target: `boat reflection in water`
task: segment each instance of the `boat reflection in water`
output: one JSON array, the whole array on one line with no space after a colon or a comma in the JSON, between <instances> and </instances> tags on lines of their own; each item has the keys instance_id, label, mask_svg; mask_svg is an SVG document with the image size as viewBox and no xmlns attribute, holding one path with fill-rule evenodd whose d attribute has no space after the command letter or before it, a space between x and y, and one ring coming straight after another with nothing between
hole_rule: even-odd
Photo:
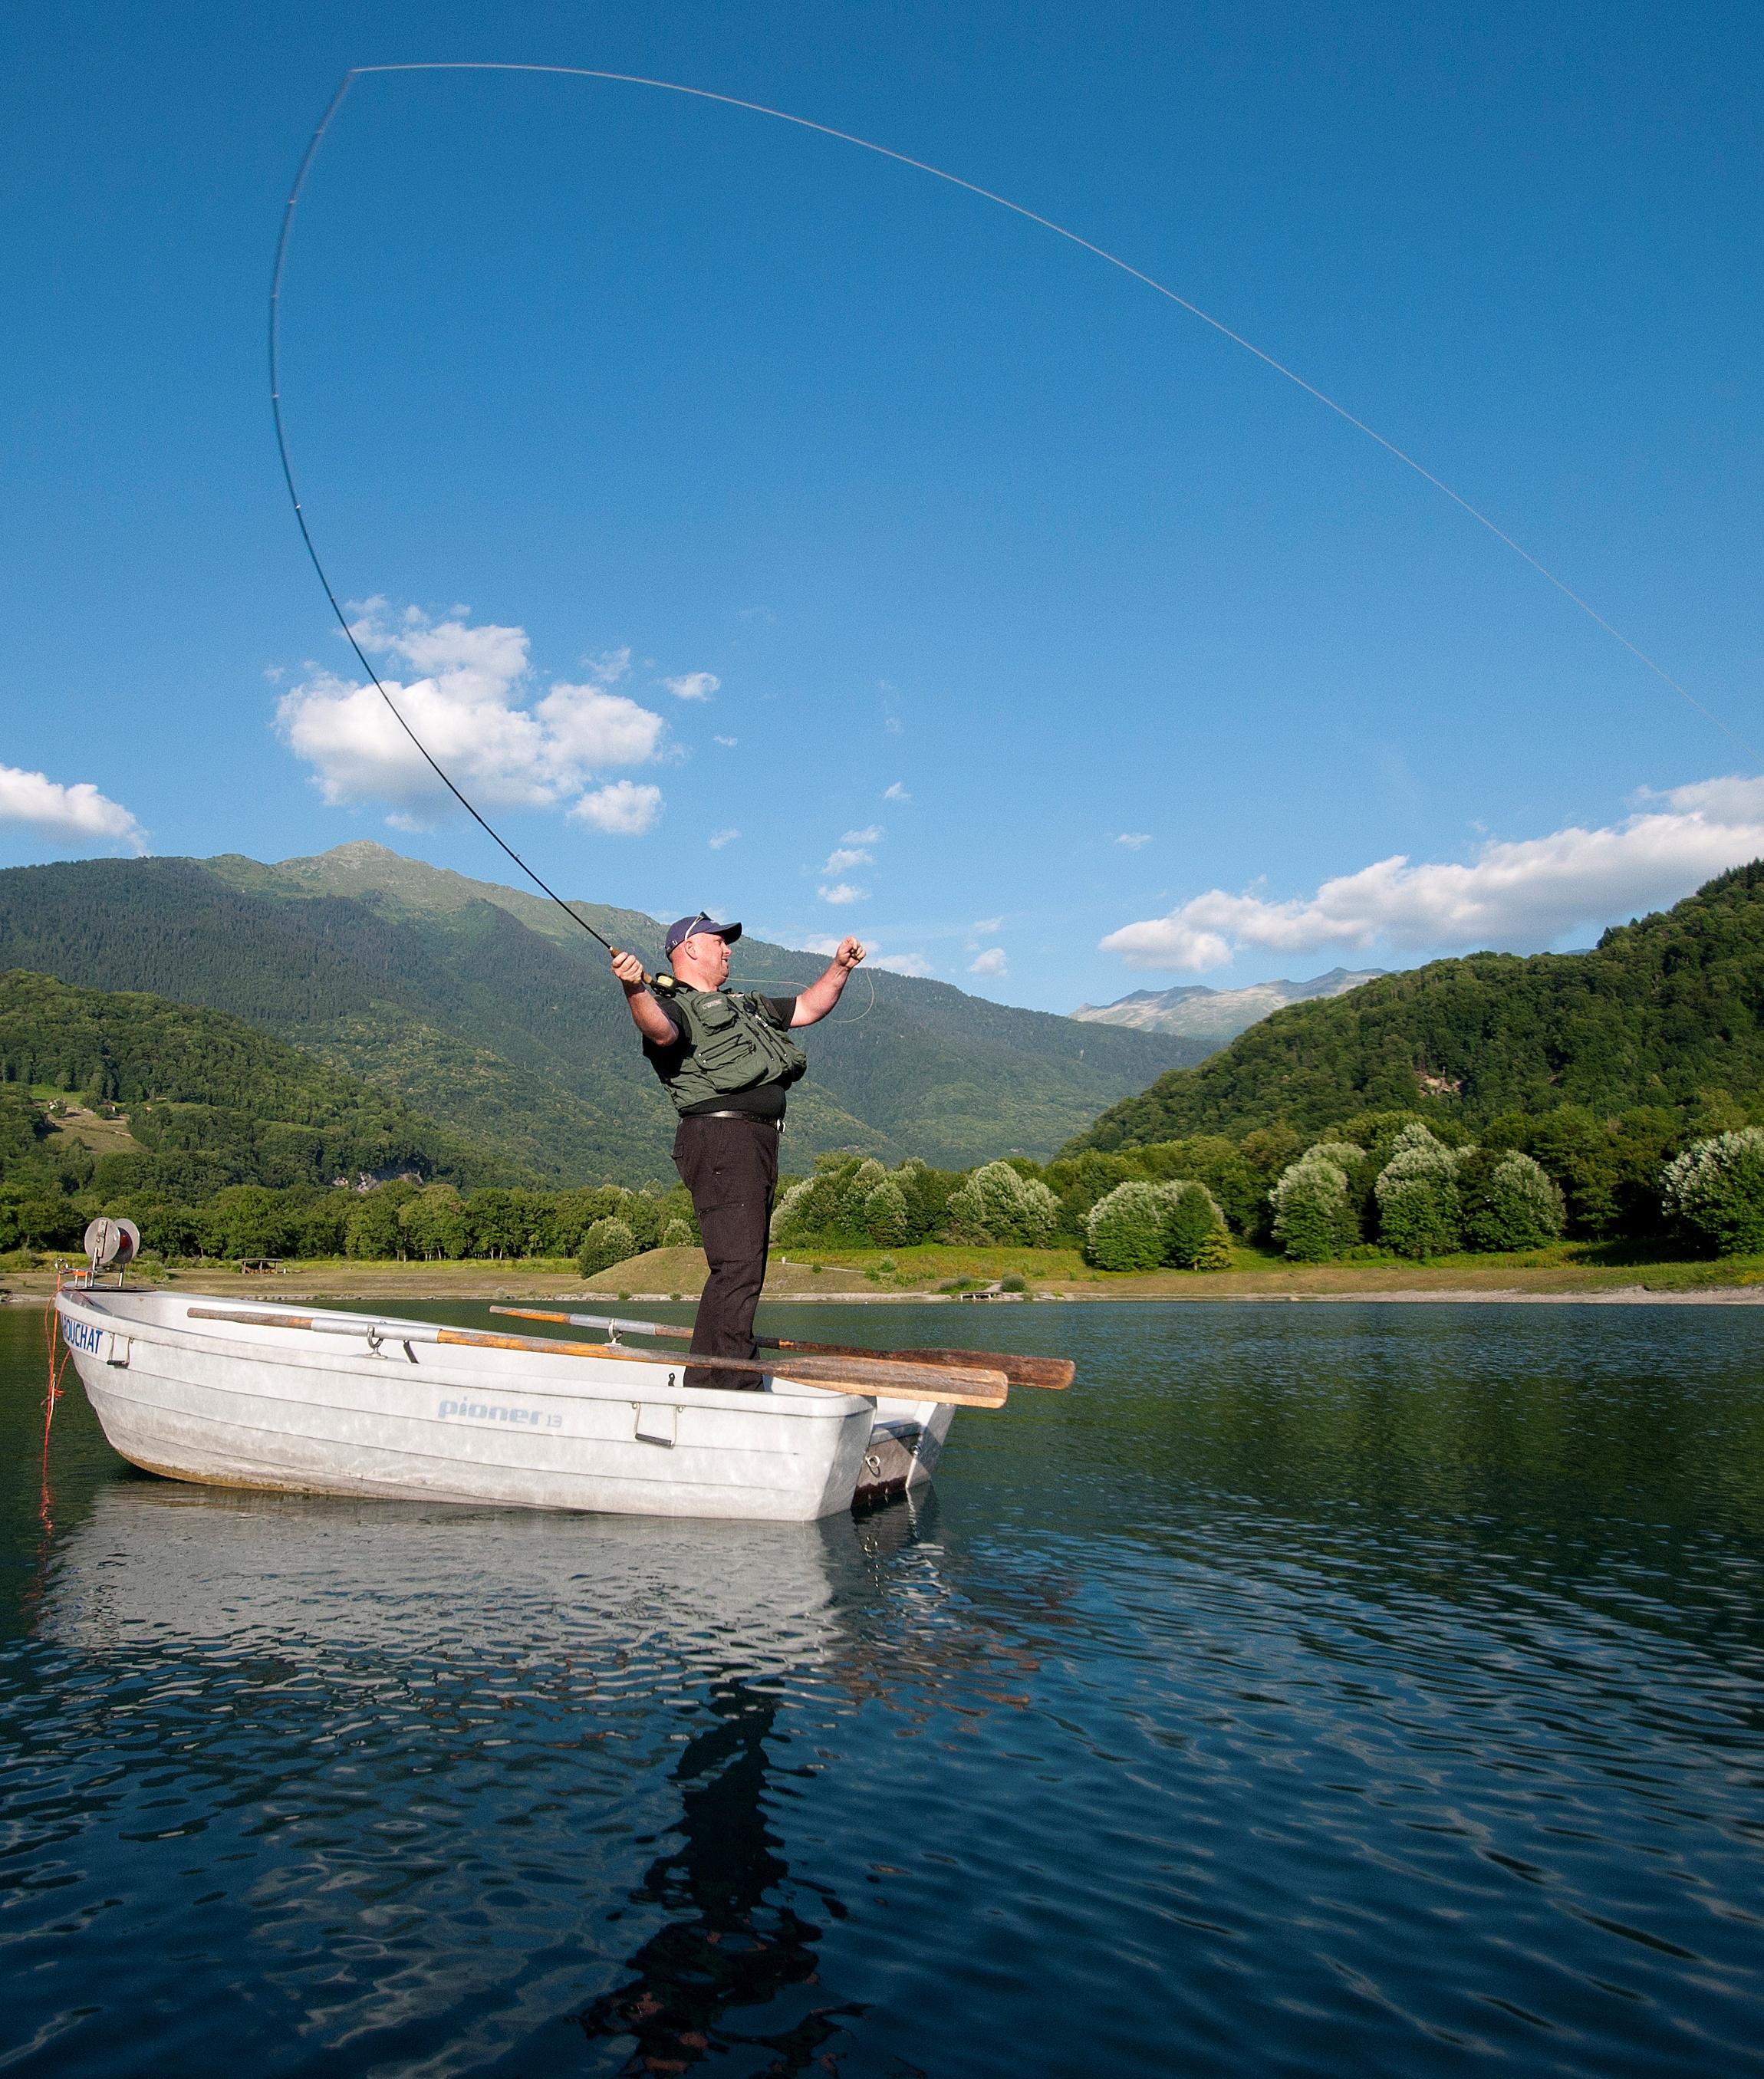
<instances>
[{"instance_id":1,"label":"boat reflection in water","mask_svg":"<svg viewBox=\"0 0 1764 2079\"><path fill-rule=\"evenodd\" d=\"M780 1779L816 1772L779 1755L778 1719L808 1692L858 1701L889 1677L860 1664L890 1550L916 1543L916 1516L903 1502L882 1516L798 1525L551 1516L189 1490L129 1480L104 1489L53 1565L38 1629L130 1693L202 1773L268 1781L277 1826L251 1827L227 1861L230 1901L246 1920L262 1992L311 2039L367 2044L396 2006L400 2042L428 2027L489 2058L543 2021L565 2017L633 2072L684 2069L739 2047L779 2073L807 2067L863 2010L819 1982L819 1943L845 1909L829 1886L793 1876L777 1822ZM396 1893L409 1912L402 1940L359 1943L375 1897ZM916 1608L936 1598L932 1555L922 1543L909 1555Z\"/></svg>"},{"instance_id":2,"label":"boat reflection in water","mask_svg":"<svg viewBox=\"0 0 1764 2079\"><path fill-rule=\"evenodd\" d=\"M44 1631L62 1642L96 1653L167 1646L265 1650L303 1662L374 1650L400 1658L482 1652L500 1665L517 1651L528 1669L592 1667L601 1679L652 1652L689 1665L757 1675L814 1659L832 1639L832 1561L840 1530L856 1546L848 1517L819 1526L556 1514L188 1487L130 1478L99 1491L89 1520L65 1543L44 1616Z\"/></svg>"}]
</instances>

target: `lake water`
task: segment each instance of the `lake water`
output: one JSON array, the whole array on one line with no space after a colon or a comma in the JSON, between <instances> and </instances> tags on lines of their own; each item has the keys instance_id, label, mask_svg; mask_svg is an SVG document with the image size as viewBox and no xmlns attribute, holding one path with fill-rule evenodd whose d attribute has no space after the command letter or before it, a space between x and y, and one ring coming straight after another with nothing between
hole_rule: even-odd
<instances>
[{"instance_id":1,"label":"lake water","mask_svg":"<svg viewBox=\"0 0 1764 2079\"><path fill-rule=\"evenodd\" d=\"M966 1339L1075 1356L1079 1387L958 1418L932 1499L808 1528L691 1525L227 1495L136 1475L107 1451L76 1384L57 1415L40 1481L42 1327L35 1312L0 1311L0 1417L5 1424L0 2069L65 2078L255 2074L1015 2074L1727 2073L1764 2069L1764 1313L1716 1308L1053 1306L771 1311L774 1329L883 1343Z\"/></svg>"}]
</instances>

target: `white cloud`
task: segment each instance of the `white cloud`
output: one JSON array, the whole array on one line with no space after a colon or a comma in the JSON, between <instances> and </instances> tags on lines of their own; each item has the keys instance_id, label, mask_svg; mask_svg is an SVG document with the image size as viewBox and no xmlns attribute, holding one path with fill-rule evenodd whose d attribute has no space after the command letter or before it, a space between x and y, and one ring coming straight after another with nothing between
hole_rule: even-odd
<instances>
[{"instance_id":1,"label":"white cloud","mask_svg":"<svg viewBox=\"0 0 1764 2079\"><path fill-rule=\"evenodd\" d=\"M1313 896L1275 901L1213 889L1160 918L1130 924L1103 939L1100 945L1137 968L1196 972L1227 965L1240 947L1291 953L1331 947L1365 948L1381 943L1404 950L1537 948L1578 927L1590 927L1670 904L1723 869L1764 855L1764 779L1731 776L1639 796L1637 812L1608 827L1570 826L1537 839L1488 842L1469 864L1413 864L1401 854L1322 884Z\"/></svg>"},{"instance_id":2,"label":"white cloud","mask_svg":"<svg viewBox=\"0 0 1764 2079\"><path fill-rule=\"evenodd\" d=\"M971 927L973 933L978 936L992 935L1002 930L1005 920L1002 915L988 919L977 921Z\"/></svg>"},{"instance_id":3,"label":"white cloud","mask_svg":"<svg viewBox=\"0 0 1764 2079\"><path fill-rule=\"evenodd\" d=\"M583 661L593 678L601 685L613 685L627 675L631 667L631 650L628 645L585 658ZM462 608L456 610L457 617L463 619L468 609Z\"/></svg>"},{"instance_id":4,"label":"white cloud","mask_svg":"<svg viewBox=\"0 0 1764 2079\"><path fill-rule=\"evenodd\" d=\"M837 847L831 851L819 872L830 875L841 875L856 868L874 864L874 854L869 848L883 838L883 826L873 824L864 828L850 830L844 834ZM823 899L835 900L822 889ZM840 899L857 899L852 894Z\"/></svg>"},{"instance_id":5,"label":"white cloud","mask_svg":"<svg viewBox=\"0 0 1764 2079\"><path fill-rule=\"evenodd\" d=\"M653 826L661 811L663 797L659 787L621 779L584 795L569 810L570 817L586 822L605 835L631 836L643 835Z\"/></svg>"},{"instance_id":6,"label":"white cloud","mask_svg":"<svg viewBox=\"0 0 1764 2079\"><path fill-rule=\"evenodd\" d=\"M655 759L665 726L661 717L624 696L605 692L597 686L576 685L557 680L534 710L547 732L547 750L570 764L593 768L644 763Z\"/></svg>"},{"instance_id":7,"label":"white cloud","mask_svg":"<svg viewBox=\"0 0 1764 2079\"><path fill-rule=\"evenodd\" d=\"M90 782L57 783L43 773L0 765L0 822L25 824L49 834L126 844L139 854L147 851L145 835L130 811L103 795Z\"/></svg>"},{"instance_id":8,"label":"white cloud","mask_svg":"<svg viewBox=\"0 0 1764 2079\"><path fill-rule=\"evenodd\" d=\"M629 650L609 651L589 664L591 684L554 680L535 701L528 684L528 637L520 627L468 624L463 608L437 621L412 608L394 622L379 600L367 602L353 630L364 650L404 663L417 675L404 684L388 676L387 690L436 760L476 801L543 809L576 800L575 814L604 830L626 830L632 807L614 808L606 788L591 797L585 792L605 768L649 763L659 755L666 726L660 716L609 688L629 669ZM377 800L404 817L446 809L446 797L421 755L375 690L321 670L281 697L277 712L279 730L295 753L312 767L325 799L333 805Z\"/></svg>"},{"instance_id":9,"label":"white cloud","mask_svg":"<svg viewBox=\"0 0 1764 2079\"><path fill-rule=\"evenodd\" d=\"M974 975L988 977L1003 977L1008 972L1007 954L1003 947L993 947L981 952L970 964L968 972Z\"/></svg>"},{"instance_id":10,"label":"white cloud","mask_svg":"<svg viewBox=\"0 0 1764 2079\"><path fill-rule=\"evenodd\" d=\"M665 678L662 682L668 690L677 698L689 701L707 701L720 689L721 681L716 675L705 671L698 671L677 676Z\"/></svg>"},{"instance_id":11,"label":"white cloud","mask_svg":"<svg viewBox=\"0 0 1764 2079\"><path fill-rule=\"evenodd\" d=\"M867 899L868 891L844 881L832 885L821 885L817 892L821 900L833 906L846 906Z\"/></svg>"},{"instance_id":12,"label":"white cloud","mask_svg":"<svg viewBox=\"0 0 1764 2079\"><path fill-rule=\"evenodd\" d=\"M1114 841L1117 844L1131 850L1137 850L1152 842L1151 833L1124 832L1117 835Z\"/></svg>"},{"instance_id":13,"label":"white cloud","mask_svg":"<svg viewBox=\"0 0 1764 2079\"><path fill-rule=\"evenodd\" d=\"M737 745L739 739L733 736L717 734L714 736L713 740L715 743L723 747L732 748Z\"/></svg>"},{"instance_id":14,"label":"white cloud","mask_svg":"<svg viewBox=\"0 0 1764 2079\"><path fill-rule=\"evenodd\" d=\"M898 781L891 784L884 792L882 798L886 801L911 802L912 797L902 783Z\"/></svg>"},{"instance_id":15,"label":"white cloud","mask_svg":"<svg viewBox=\"0 0 1764 2079\"><path fill-rule=\"evenodd\" d=\"M738 828L730 827L713 832L707 841L710 849L720 850L729 843L740 839L741 833Z\"/></svg>"}]
</instances>

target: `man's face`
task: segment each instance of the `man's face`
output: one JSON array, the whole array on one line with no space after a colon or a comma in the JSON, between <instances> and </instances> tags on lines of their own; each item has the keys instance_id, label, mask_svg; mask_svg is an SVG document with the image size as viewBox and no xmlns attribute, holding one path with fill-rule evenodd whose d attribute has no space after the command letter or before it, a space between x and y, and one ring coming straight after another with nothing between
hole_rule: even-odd
<instances>
[{"instance_id":1,"label":"man's face","mask_svg":"<svg viewBox=\"0 0 1764 2079\"><path fill-rule=\"evenodd\" d=\"M719 987L727 975L730 961L730 947L720 935L699 931L684 941L676 950L672 963L675 974L693 987L711 991Z\"/></svg>"}]
</instances>

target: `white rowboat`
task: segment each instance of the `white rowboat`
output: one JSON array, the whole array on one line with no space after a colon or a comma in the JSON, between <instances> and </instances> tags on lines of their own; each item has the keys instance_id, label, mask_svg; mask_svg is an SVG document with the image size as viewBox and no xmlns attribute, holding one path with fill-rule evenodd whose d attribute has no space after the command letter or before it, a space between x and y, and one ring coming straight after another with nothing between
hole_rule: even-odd
<instances>
[{"instance_id":1,"label":"white rowboat","mask_svg":"<svg viewBox=\"0 0 1764 2079\"><path fill-rule=\"evenodd\" d=\"M558 1352L438 1341L435 1324L253 1303L250 1320L237 1319L237 1303L205 1295L81 1288L57 1294L61 1333L107 1440L131 1463L167 1477L229 1487L657 1516L810 1521L927 1479L948 1431L952 1407L807 1387L773 1371L760 1392L685 1387L682 1362L564 1345Z\"/></svg>"}]
</instances>

